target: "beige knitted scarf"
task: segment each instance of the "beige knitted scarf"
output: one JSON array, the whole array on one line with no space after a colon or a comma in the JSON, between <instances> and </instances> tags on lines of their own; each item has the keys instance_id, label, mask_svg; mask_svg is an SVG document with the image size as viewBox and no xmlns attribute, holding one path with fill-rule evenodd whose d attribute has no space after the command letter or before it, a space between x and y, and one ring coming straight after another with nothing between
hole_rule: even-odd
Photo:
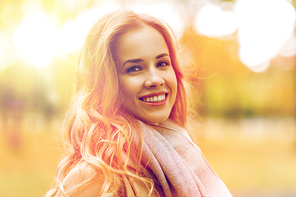
<instances>
[{"instance_id":1,"label":"beige knitted scarf","mask_svg":"<svg viewBox=\"0 0 296 197\"><path fill-rule=\"evenodd\" d=\"M157 180L160 187L159 192L160 196L173 197L177 196L182 197L230 197L232 196L225 185L212 169L202 154L199 148L190 140L189 136L186 136L187 132L172 121L170 120L162 124L158 125L147 125L141 122L144 140L142 156L142 164ZM141 196L137 190L141 190L136 188L131 185L134 196ZM136 134L134 142L134 148L138 147L139 143L139 138ZM129 185L125 187L130 187Z\"/></svg>"}]
</instances>

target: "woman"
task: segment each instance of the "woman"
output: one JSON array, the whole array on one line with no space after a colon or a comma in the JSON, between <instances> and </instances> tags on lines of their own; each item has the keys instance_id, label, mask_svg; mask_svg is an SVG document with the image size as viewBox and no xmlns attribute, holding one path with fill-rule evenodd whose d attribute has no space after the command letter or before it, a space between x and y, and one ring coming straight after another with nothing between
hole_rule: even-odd
<instances>
[{"instance_id":1,"label":"woman","mask_svg":"<svg viewBox=\"0 0 296 197\"><path fill-rule=\"evenodd\" d=\"M175 41L172 33L169 28L157 19L144 15L138 15L130 11L116 11L105 16L96 23L88 34L80 57L75 88L75 94L70 108L65 119L64 129L67 146L68 154L60 163L56 177L58 185L47 193L47 196L179 196L231 196L227 188L210 167L198 149L192 142L186 130L186 94L183 82L183 75L177 60Z\"/></svg>"}]
</instances>

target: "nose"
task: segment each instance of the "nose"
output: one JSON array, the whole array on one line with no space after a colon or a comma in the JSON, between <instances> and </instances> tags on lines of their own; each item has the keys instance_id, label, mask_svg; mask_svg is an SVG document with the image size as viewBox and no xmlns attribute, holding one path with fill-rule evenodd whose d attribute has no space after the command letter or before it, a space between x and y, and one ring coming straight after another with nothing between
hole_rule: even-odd
<instances>
[{"instance_id":1,"label":"nose","mask_svg":"<svg viewBox=\"0 0 296 197\"><path fill-rule=\"evenodd\" d=\"M155 69L151 69L153 70L149 70L149 72L147 74L146 81L145 79L145 84L144 84L146 88L150 88L162 86L165 82L163 78L162 77L159 72L162 72Z\"/></svg>"}]
</instances>

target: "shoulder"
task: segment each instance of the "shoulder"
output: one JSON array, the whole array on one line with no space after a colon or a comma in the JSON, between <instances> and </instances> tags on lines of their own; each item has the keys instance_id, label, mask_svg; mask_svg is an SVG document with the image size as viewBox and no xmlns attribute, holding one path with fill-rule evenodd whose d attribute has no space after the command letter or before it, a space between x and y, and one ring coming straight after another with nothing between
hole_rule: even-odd
<instances>
[{"instance_id":1,"label":"shoulder","mask_svg":"<svg viewBox=\"0 0 296 197\"><path fill-rule=\"evenodd\" d=\"M68 196L73 196L75 191L75 196L79 197L86 196L92 197L97 196L99 195L103 182L103 178L99 176L98 172L93 168L89 165L85 164L78 164L69 172L65 178L62 183L63 187L63 189L60 188L58 192L57 193L57 197L60 197L65 196L64 193L65 191Z\"/></svg>"}]
</instances>

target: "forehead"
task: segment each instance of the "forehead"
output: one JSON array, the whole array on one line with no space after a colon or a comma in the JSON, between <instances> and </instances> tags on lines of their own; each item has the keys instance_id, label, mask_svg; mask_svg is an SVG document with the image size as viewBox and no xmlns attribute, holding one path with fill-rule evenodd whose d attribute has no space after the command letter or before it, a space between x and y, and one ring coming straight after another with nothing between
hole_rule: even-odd
<instances>
[{"instance_id":1,"label":"forehead","mask_svg":"<svg viewBox=\"0 0 296 197\"><path fill-rule=\"evenodd\" d=\"M162 53L169 53L167 45L163 36L159 31L152 27L147 25L142 25L144 26L133 28L119 36L113 47L113 56L116 62L120 62L125 61L128 59L140 58L143 59L151 57L155 57Z\"/></svg>"}]
</instances>

